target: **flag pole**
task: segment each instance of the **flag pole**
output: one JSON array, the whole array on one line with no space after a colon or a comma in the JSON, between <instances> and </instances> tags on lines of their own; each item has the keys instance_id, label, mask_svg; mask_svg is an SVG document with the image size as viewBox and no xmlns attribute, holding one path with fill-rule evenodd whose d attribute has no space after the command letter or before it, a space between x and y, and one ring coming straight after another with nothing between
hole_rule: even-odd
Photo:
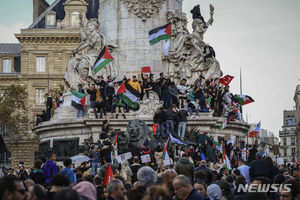
<instances>
[{"instance_id":1,"label":"flag pole","mask_svg":"<svg viewBox=\"0 0 300 200\"><path fill-rule=\"evenodd\" d=\"M241 66L240 69L240 95L242 95L242 77ZM240 107L241 117L243 121L243 115L242 104Z\"/></svg>"}]
</instances>

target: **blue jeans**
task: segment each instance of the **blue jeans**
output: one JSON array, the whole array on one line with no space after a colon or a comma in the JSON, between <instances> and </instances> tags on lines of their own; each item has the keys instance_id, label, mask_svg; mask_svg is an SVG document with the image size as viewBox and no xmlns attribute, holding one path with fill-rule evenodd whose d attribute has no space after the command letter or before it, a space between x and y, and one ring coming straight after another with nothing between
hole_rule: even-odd
<instances>
[{"instance_id":1,"label":"blue jeans","mask_svg":"<svg viewBox=\"0 0 300 200\"><path fill-rule=\"evenodd\" d=\"M189 107L188 110L191 116L193 115L193 112L196 112L196 116L198 116L199 110L200 109L196 108L194 109Z\"/></svg>"},{"instance_id":2,"label":"blue jeans","mask_svg":"<svg viewBox=\"0 0 300 200\"><path fill-rule=\"evenodd\" d=\"M165 137L164 130L164 128L163 123L158 123L157 134L158 138L159 136L164 137Z\"/></svg>"},{"instance_id":3,"label":"blue jeans","mask_svg":"<svg viewBox=\"0 0 300 200\"><path fill-rule=\"evenodd\" d=\"M173 120L166 120L166 124L167 134L169 137L171 133L174 133L174 124Z\"/></svg>"},{"instance_id":4,"label":"blue jeans","mask_svg":"<svg viewBox=\"0 0 300 200\"><path fill-rule=\"evenodd\" d=\"M83 119L84 115L84 110L82 109L76 109L76 114L77 118L79 118L79 114Z\"/></svg>"},{"instance_id":5,"label":"blue jeans","mask_svg":"<svg viewBox=\"0 0 300 200\"><path fill-rule=\"evenodd\" d=\"M165 107L170 108L172 106L171 103L171 95L169 94L164 94L163 98L164 104Z\"/></svg>"},{"instance_id":6,"label":"blue jeans","mask_svg":"<svg viewBox=\"0 0 300 200\"><path fill-rule=\"evenodd\" d=\"M97 169L100 168L100 163L98 162L92 162L92 175L96 175L97 173Z\"/></svg>"},{"instance_id":7,"label":"blue jeans","mask_svg":"<svg viewBox=\"0 0 300 200\"><path fill-rule=\"evenodd\" d=\"M183 141L185 134L186 126L187 122L179 122L178 127L178 135Z\"/></svg>"}]
</instances>

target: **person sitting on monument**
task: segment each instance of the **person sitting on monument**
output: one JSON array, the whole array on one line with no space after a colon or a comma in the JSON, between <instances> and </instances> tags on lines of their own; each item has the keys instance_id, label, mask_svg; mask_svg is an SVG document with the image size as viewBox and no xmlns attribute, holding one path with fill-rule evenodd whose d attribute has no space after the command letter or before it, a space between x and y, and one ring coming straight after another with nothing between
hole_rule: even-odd
<instances>
[{"instance_id":1,"label":"person sitting on monument","mask_svg":"<svg viewBox=\"0 0 300 200\"><path fill-rule=\"evenodd\" d=\"M214 59L216 55L214 50L207 42L204 48L204 52L203 53L204 55L203 60L204 58L204 63L206 63L207 59L210 58Z\"/></svg>"},{"instance_id":2,"label":"person sitting on monument","mask_svg":"<svg viewBox=\"0 0 300 200\"><path fill-rule=\"evenodd\" d=\"M188 109L189 112L191 117L194 118L196 116L197 119L199 115L198 112L199 112L198 105L195 101L191 101L190 99L187 99ZM195 116L194 114L195 112Z\"/></svg>"}]
</instances>

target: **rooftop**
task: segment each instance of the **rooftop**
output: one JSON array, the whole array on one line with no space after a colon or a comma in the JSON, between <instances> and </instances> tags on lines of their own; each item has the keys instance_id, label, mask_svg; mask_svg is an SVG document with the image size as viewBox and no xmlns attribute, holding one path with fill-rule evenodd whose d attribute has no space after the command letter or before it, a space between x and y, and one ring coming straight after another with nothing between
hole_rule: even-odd
<instances>
[{"instance_id":1,"label":"rooftop","mask_svg":"<svg viewBox=\"0 0 300 200\"><path fill-rule=\"evenodd\" d=\"M6 54L15 55L20 55L21 50L20 45L19 43L0 43L0 55Z\"/></svg>"}]
</instances>

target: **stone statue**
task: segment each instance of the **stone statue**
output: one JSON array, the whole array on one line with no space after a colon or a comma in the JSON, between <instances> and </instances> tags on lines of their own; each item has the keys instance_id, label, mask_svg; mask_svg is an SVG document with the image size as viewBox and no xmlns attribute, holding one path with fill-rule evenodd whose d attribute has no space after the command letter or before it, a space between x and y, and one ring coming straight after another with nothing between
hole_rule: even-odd
<instances>
[{"instance_id":1,"label":"stone statue","mask_svg":"<svg viewBox=\"0 0 300 200\"><path fill-rule=\"evenodd\" d=\"M150 131L146 124L143 120L136 119L129 122L127 128L126 132L125 133L127 139L128 137L129 143L139 148L141 148L145 143L148 139L149 144L149 148L153 150L154 149L157 147L157 143L156 140L150 132Z\"/></svg>"},{"instance_id":2,"label":"stone statue","mask_svg":"<svg viewBox=\"0 0 300 200\"><path fill-rule=\"evenodd\" d=\"M206 78L218 78L222 76L222 73L218 62L215 58L215 53L211 47L203 41L203 37L208 28L213 22L214 7L210 4L210 18L206 23L200 12L200 6L196 5L191 11L193 15L193 24L192 22L193 33L189 34L186 28L187 21L185 14L179 11L173 11L171 10L167 12L167 21L172 24L172 33L168 56L164 59L167 59L169 75L174 78L174 82L179 82L182 78L186 78L188 80L187 84L192 84L201 74Z\"/></svg>"},{"instance_id":3,"label":"stone statue","mask_svg":"<svg viewBox=\"0 0 300 200\"><path fill-rule=\"evenodd\" d=\"M65 75L65 81L68 88L77 90L80 83L85 89L89 84L95 80L95 76L94 72L93 67L100 53L104 47L106 43L104 36L100 32L99 27L99 23L97 19L94 18L89 20L85 28L81 23L80 33L82 41L79 47L72 52L73 54L68 63ZM115 65L111 64L106 68L106 72L110 74L108 75L116 74L116 70ZM116 46L112 44L108 45L109 50L113 50Z\"/></svg>"},{"instance_id":4,"label":"stone statue","mask_svg":"<svg viewBox=\"0 0 300 200\"><path fill-rule=\"evenodd\" d=\"M161 107L163 106L163 102L160 101L158 96L156 92L150 91L149 92L149 98L147 98L147 94L146 96L145 94L142 101L140 101L139 110L138 109L135 113L137 118L152 118L154 115L156 110Z\"/></svg>"}]
</instances>

